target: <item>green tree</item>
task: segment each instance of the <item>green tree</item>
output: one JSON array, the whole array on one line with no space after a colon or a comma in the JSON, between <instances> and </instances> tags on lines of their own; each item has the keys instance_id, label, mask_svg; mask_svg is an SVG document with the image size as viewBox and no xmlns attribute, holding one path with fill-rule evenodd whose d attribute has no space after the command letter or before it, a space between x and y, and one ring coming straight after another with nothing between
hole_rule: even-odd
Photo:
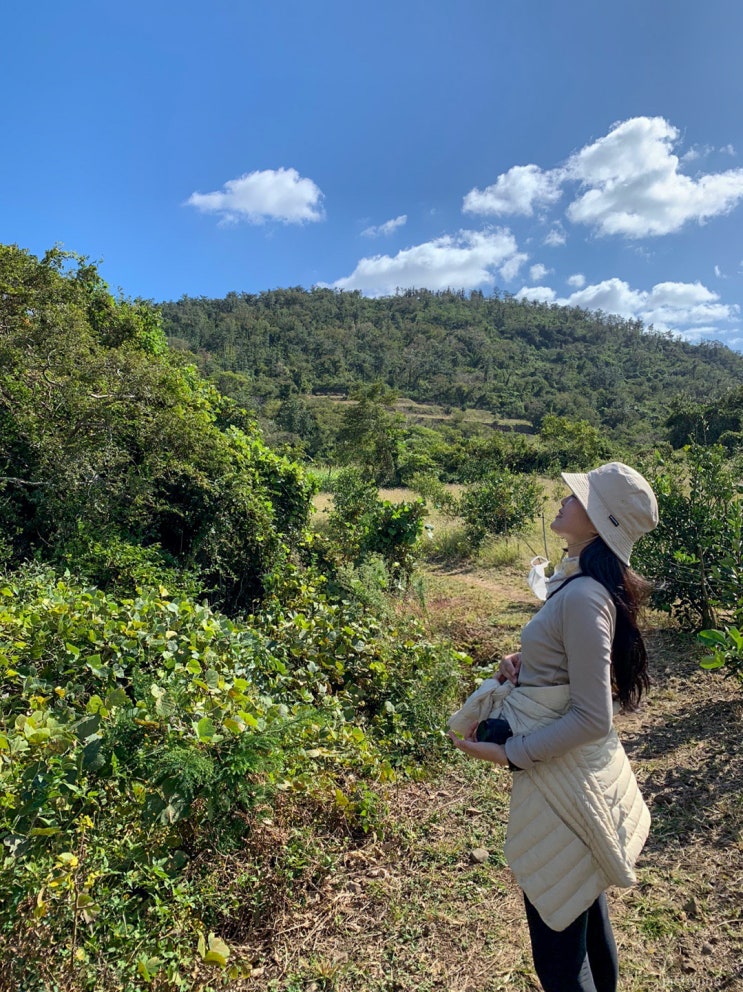
<instances>
[{"instance_id":1,"label":"green tree","mask_svg":"<svg viewBox=\"0 0 743 992\"><path fill-rule=\"evenodd\" d=\"M294 392L282 401L274 419L280 429L293 437L302 447L309 456L314 457L321 448L323 441L321 429L316 416L303 398Z\"/></svg>"},{"instance_id":2,"label":"green tree","mask_svg":"<svg viewBox=\"0 0 743 992\"><path fill-rule=\"evenodd\" d=\"M487 536L500 536L516 531L535 519L544 502L544 490L536 479L514 474L504 469L485 480L471 485L459 499L459 512L464 520L468 539L473 549L477 549Z\"/></svg>"},{"instance_id":3,"label":"green tree","mask_svg":"<svg viewBox=\"0 0 743 992\"><path fill-rule=\"evenodd\" d=\"M346 410L337 438L338 453L346 463L354 463L363 466L378 483L396 481L399 460L403 449L404 419L390 409L397 395L380 384L375 384L370 387L358 390L350 397L356 402Z\"/></svg>"},{"instance_id":4,"label":"green tree","mask_svg":"<svg viewBox=\"0 0 743 992\"><path fill-rule=\"evenodd\" d=\"M583 420L574 421L562 416L547 414L542 421L540 431L540 438L544 446L548 460L565 470L585 471L612 456L612 447L607 441L602 431Z\"/></svg>"},{"instance_id":5,"label":"green tree","mask_svg":"<svg viewBox=\"0 0 743 992\"><path fill-rule=\"evenodd\" d=\"M703 444L711 444L722 443L731 453L740 450L740 436L743 431L743 386L726 392L714 403L700 403L691 401L687 397L675 399L665 425L669 442L676 450L690 443Z\"/></svg>"},{"instance_id":6,"label":"green tree","mask_svg":"<svg viewBox=\"0 0 743 992\"><path fill-rule=\"evenodd\" d=\"M743 549L741 542L741 502L739 474L721 446L707 447L691 444L674 456L658 460L647 468L646 473L657 496L660 522L657 528L642 539L633 554L633 565L655 584L654 599L656 605L678 618L682 624L692 629L714 627L717 619L737 618L738 601L742 599Z\"/></svg>"},{"instance_id":7,"label":"green tree","mask_svg":"<svg viewBox=\"0 0 743 992\"><path fill-rule=\"evenodd\" d=\"M341 564L348 563L357 566L375 556L380 556L394 578L408 579L416 563L426 506L420 501L393 503L387 500L379 500L377 487L354 466L343 469L338 475L333 486L334 506L329 518L329 530L333 544L330 552Z\"/></svg>"},{"instance_id":8,"label":"green tree","mask_svg":"<svg viewBox=\"0 0 743 992\"><path fill-rule=\"evenodd\" d=\"M204 381L193 367L184 367L164 349L156 312L145 304L112 298L88 261L56 250L39 260L13 247L0 251L0 520L5 558L11 565L30 557L63 561L83 553L92 562L91 549L115 541L149 550L198 573L215 598L232 609L250 604L261 592L264 575L283 557L285 543L296 542L307 521L312 490L299 467L267 449L253 420Z\"/></svg>"}]
</instances>

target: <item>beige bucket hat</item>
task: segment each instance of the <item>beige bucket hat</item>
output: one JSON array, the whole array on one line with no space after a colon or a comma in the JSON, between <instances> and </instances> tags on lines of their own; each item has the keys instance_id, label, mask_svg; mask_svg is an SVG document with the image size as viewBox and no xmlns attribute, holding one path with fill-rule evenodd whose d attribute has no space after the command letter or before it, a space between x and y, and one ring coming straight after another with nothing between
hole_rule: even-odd
<instances>
[{"instance_id":1,"label":"beige bucket hat","mask_svg":"<svg viewBox=\"0 0 743 992\"><path fill-rule=\"evenodd\" d=\"M658 525L658 511L656 498L649 484L641 474L621 462L610 462L587 473L562 473L562 478L583 506L589 518L603 540L625 565L629 565L633 545L643 535L653 530Z\"/></svg>"}]
</instances>

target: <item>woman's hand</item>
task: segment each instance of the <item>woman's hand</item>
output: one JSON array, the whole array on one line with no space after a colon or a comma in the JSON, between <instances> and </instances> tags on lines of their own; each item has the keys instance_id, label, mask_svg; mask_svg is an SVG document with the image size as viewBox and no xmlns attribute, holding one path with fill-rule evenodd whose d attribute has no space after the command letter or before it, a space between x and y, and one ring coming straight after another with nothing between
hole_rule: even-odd
<instances>
[{"instance_id":1,"label":"woman's hand","mask_svg":"<svg viewBox=\"0 0 743 992\"><path fill-rule=\"evenodd\" d=\"M518 679L521 666L521 652L517 652L504 656L500 664L497 677L502 684L509 680L513 685L518 685Z\"/></svg>"},{"instance_id":2,"label":"woman's hand","mask_svg":"<svg viewBox=\"0 0 743 992\"><path fill-rule=\"evenodd\" d=\"M497 765L508 766L508 760L504 746L489 742L478 742L475 737L477 725L476 723L464 739L457 736L452 731L448 731L448 736L456 748L471 757L490 762Z\"/></svg>"}]
</instances>

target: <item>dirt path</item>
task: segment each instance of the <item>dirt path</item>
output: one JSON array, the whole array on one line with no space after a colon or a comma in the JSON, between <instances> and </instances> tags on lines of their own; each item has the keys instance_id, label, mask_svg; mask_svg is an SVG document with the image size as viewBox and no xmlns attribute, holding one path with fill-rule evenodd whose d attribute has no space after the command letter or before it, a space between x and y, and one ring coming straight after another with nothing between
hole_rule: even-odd
<instances>
[{"instance_id":1,"label":"dirt path","mask_svg":"<svg viewBox=\"0 0 743 992\"><path fill-rule=\"evenodd\" d=\"M502 857L510 778L506 771L457 757L433 779L388 787L384 834L349 845L302 906L288 905L261 945L252 949L260 973L240 987L278 992L498 992L538 992L531 966L520 894ZM638 870L639 884L631 890L611 890L610 903L620 952L622 992L743 992L743 690L731 681L699 670L694 646L673 627L658 624L647 637L653 670L653 688L639 713L618 718L617 725L653 816L653 828ZM507 648L533 607L527 591L513 603L514 584L505 577L496 583L486 573L447 573L445 589L433 586L427 608L438 629L459 634L461 646L478 645L484 663L494 636ZM490 852L482 863L472 853L480 847Z\"/></svg>"}]
</instances>

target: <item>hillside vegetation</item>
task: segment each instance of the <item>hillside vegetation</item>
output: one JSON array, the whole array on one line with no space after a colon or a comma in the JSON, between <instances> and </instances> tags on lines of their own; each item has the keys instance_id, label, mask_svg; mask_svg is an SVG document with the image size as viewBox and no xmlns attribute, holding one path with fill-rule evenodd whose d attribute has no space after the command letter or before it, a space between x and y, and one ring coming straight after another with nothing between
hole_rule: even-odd
<instances>
[{"instance_id":1,"label":"hillside vegetation","mask_svg":"<svg viewBox=\"0 0 743 992\"><path fill-rule=\"evenodd\" d=\"M342 545L307 532L313 486L300 466L268 448L251 418L168 352L157 312L144 303L114 298L87 260L54 249L40 260L14 246L0 249L0 845L0 989L118 990L191 987L190 974L204 967L203 988L250 970L224 940L275 912L282 889L306 886L304 866L325 834L364 834L375 823L377 799L371 785L414 773L421 760L442 753L440 726L457 695L462 658L448 646L431 643L415 620L370 611L342 582L356 554L378 554L378 570L418 539L421 505L405 510L366 498L364 529L339 528ZM278 806L303 827L277 851L264 850L261 830Z\"/></svg>"},{"instance_id":2,"label":"hillside vegetation","mask_svg":"<svg viewBox=\"0 0 743 992\"><path fill-rule=\"evenodd\" d=\"M488 838L494 851L504 819L505 793L481 770L461 770L442 729L466 690L512 647L534 606L522 581L529 559L547 538L537 518L559 499L550 479L559 468L585 469L630 447L630 438L667 432L668 442L641 462L658 494L662 523L632 559L657 584L656 617L669 666L686 659L666 708L674 722L667 741L662 719L641 718L657 744L639 751L659 833L652 855L675 887L701 882L699 902L679 913L675 890L654 895L656 868L627 897L626 929L668 937L695 919L683 961L665 961L663 945L651 959L658 988L696 990L694 940L718 977L738 950L740 857L726 859L724 885L705 868L711 835L735 854L740 816L737 739L743 671L743 501L740 494L741 358L721 348L691 348L624 322L574 312L580 335L566 332L560 311L502 300L426 294L376 301L324 291L289 291L173 305L240 312L240 321L200 325L203 341L172 334L169 349L159 311L146 302L114 297L88 260L54 248L40 259L15 246L0 246L0 882L0 989L48 992L298 991L481 988L533 988L521 933L484 980L471 957L502 942L459 939L465 902L479 905L475 934L510 932L517 893L499 856L464 873L467 846ZM623 384L633 382L636 420L612 433L585 382L612 369ZM703 825L696 817L708 792L676 790L658 756L693 741L687 765L716 802ZM707 626L704 666L729 677L713 712L703 681L686 688L699 659L687 632ZM633 944L630 967L636 992L646 991L647 952ZM502 322L476 324L493 347L489 364L472 344L477 310ZM527 411L538 378L547 404L563 394L569 406ZM669 419L661 392L676 376L680 398ZM515 325L518 314L530 315L536 344L526 345ZM429 355L427 377L408 375L417 348ZM690 809L691 820L669 822L664 803ZM449 402L447 391L467 383L476 391ZM380 492L383 477L408 485ZM347 906L365 907L345 927ZM500 363L510 348L522 365ZM426 403L396 397L401 387Z\"/></svg>"},{"instance_id":3,"label":"hillside vegetation","mask_svg":"<svg viewBox=\"0 0 743 992\"><path fill-rule=\"evenodd\" d=\"M716 342L692 345L631 320L576 308L517 300L507 295L458 294L451 292L408 291L393 297L368 299L355 292L293 288L253 294L230 293L223 299L189 298L162 304L163 328L174 346L195 352L201 369L218 380L220 388L250 408L259 409L268 401L300 394L346 394L361 384L380 383L418 402L487 410L499 418L525 419L537 429L547 413L585 421L619 441L648 444L665 438L663 427L676 399L683 404L708 403L743 382L743 357Z\"/></svg>"}]
</instances>

